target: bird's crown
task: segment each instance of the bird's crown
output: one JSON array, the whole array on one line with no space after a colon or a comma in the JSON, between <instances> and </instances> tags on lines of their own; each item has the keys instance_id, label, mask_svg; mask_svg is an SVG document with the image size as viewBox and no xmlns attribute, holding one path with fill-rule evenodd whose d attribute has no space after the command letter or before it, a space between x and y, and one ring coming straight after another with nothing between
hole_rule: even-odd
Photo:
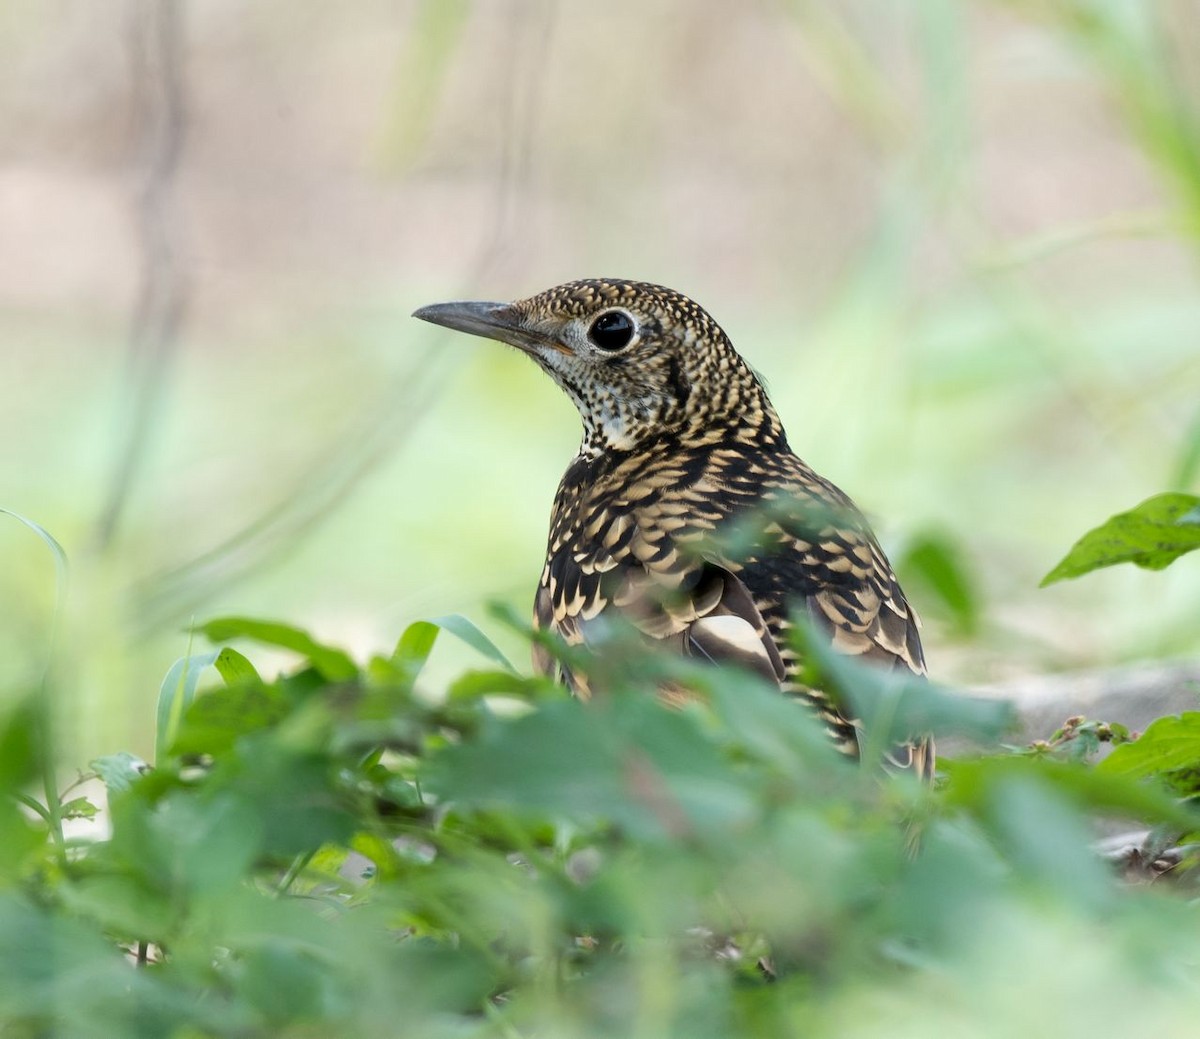
<instances>
[{"instance_id":1,"label":"bird's crown","mask_svg":"<svg viewBox=\"0 0 1200 1039\"><path fill-rule=\"evenodd\" d=\"M590 279L566 283L513 303L445 303L419 309L414 316L446 326L508 343L531 355L574 401L584 422L584 454L633 450L660 436L709 437L727 430L735 434L782 440L779 422L758 379L711 316L689 297L660 285L617 279Z\"/></svg>"}]
</instances>

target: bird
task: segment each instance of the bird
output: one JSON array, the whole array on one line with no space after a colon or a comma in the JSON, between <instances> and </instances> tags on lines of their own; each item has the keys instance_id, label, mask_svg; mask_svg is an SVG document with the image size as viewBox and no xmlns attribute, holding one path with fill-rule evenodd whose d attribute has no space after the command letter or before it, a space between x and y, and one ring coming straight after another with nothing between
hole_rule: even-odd
<instances>
[{"instance_id":1,"label":"bird","mask_svg":"<svg viewBox=\"0 0 1200 1039\"><path fill-rule=\"evenodd\" d=\"M583 438L557 489L551 514L546 557L534 602L534 628L554 632L569 645L587 645L613 611L647 637L688 656L742 664L812 709L840 751L858 754L861 725L825 691L802 682L803 660L788 632L797 613L838 651L887 670L920 675L927 673L917 619L878 540L851 498L794 454L762 381L708 312L684 294L660 285L614 277L571 281L511 303L464 301L431 304L413 312L418 319L513 346L533 359L571 399L582 417ZM888 754L892 766L929 779L936 763L932 738L917 737ZM584 697L589 694L588 676L535 644L534 667Z\"/></svg>"}]
</instances>

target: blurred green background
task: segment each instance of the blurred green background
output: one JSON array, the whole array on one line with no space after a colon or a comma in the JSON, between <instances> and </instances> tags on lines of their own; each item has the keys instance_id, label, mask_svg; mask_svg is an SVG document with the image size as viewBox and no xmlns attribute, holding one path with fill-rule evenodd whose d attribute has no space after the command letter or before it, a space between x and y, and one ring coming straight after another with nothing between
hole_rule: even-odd
<instances>
[{"instance_id":1,"label":"blurred green background","mask_svg":"<svg viewBox=\"0 0 1200 1039\"><path fill-rule=\"evenodd\" d=\"M1036 584L1086 528L1158 491L1195 484L1200 424L1200 107L1200 10L1195 3L1116 0L837 2L446 0L328 4L220 0L163 6L5 0L0 18L0 504L41 523L61 541L73 564L55 668L71 761L124 746L148 754L159 678L189 647L188 623L229 612L290 619L361 654L388 650L405 623L457 611L485 624L489 599L528 604L540 569L549 503L579 435L573 407L527 360L495 344L443 334L408 317L415 306L457 297L509 299L582 276L624 276L666 283L701 301L765 377L797 452L857 498L894 556L930 534L950 541L978 590L979 621L965 637L916 591L934 674L969 683L1195 651L1200 592L1193 559L1159 575L1122 567L1039 592ZM55 592L52 559L24 527L0 516L0 686L28 689L43 668ZM442 669L459 668L469 652L446 642Z\"/></svg>"}]
</instances>

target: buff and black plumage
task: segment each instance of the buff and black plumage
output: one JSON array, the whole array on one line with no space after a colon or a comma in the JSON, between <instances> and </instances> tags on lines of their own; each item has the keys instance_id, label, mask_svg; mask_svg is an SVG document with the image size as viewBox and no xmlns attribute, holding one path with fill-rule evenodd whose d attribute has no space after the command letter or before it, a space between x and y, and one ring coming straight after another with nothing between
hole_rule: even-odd
<instances>
[{"instance_id":1,"label":"buff and black plumage","mask_svg":"<svg viewBox=\"0 0 1200 1039\"><path fill-rule=\"evenodd\" d=\"M759 672L815 709L840 748L857 750L856 726L824 692L798 684L799 661L787 635L792 612L799 611L841 651L885 668L925 673L917 621L879 544L852 500L791 452L781 423L759 380L715 321L695 302L673 290L647 283L602 279L571 282L511 304L458 302L421 307L416 318L507 343L530 355L573 400L584 422L583 443L559 485L552 512L547 556L535 602L535 623L574 644L585 643L596 619L614 609L648 636L697 657L734 661ZM897 751L895 763L928 777L934 768L932 742L920 740ZM536 666L586 695L586 675L566 673L546 653L536 654Z\"/></svg>"}]
</instances>

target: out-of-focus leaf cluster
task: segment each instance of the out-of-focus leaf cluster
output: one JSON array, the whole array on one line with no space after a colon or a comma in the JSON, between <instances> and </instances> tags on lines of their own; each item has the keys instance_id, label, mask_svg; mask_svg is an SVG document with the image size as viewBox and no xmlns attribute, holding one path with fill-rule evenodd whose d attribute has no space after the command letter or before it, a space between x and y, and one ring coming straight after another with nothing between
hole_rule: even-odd
<instances>
[{"instance_id":1,"label":"out-of-focus leaf cluster","mask_svg":"<svg viewBox=\"0 0 1200 1039\"><path fill-rule=\"evenodd\" d=\"M0 734L0 838L0 1016L6 1036L110 1037L405 1036L743 1036L902 1034L973 1024L971 1034L1010 1034L1031 1016L1069 1036L1114 1023L1099 1001L1069 998L1087 990L1122 994L1115 1015L1165 1028L1181 1021L1196 991L1200 934L1179 885L1129 888L1091 848L1096 816L1132 817L1179 834L1196 828L1196 812L1161 780L1200 763L1198 715L1185 715L1091 768L1084 753L1010 753L1002 747L1007 709L888 679L808 645L814 669L889 741L916 730L965 732L992 750L949 763L937 789L839 756L809 713L750 675L650 654L614 635L598 695L582 704L543 680L519 677L479 631L459 617L410 626L391 655L360 664L288 625L240 619L211 622L202 631L219 639L253 639L298 653L298 667L270 680L230 646L180 661L163 681L159 717L165 731L153 769L122 753L93 764L107 786L110 832L56 842L64 818L91 815L90 801L68 790L52 813L34 796L46 749L33 707L9 716ZM417 690L418 676L442 629L464 638L491 660L435 697ZM653 695L663 685L690 693L680 709Z\"/></svg>"}]
</instances>

